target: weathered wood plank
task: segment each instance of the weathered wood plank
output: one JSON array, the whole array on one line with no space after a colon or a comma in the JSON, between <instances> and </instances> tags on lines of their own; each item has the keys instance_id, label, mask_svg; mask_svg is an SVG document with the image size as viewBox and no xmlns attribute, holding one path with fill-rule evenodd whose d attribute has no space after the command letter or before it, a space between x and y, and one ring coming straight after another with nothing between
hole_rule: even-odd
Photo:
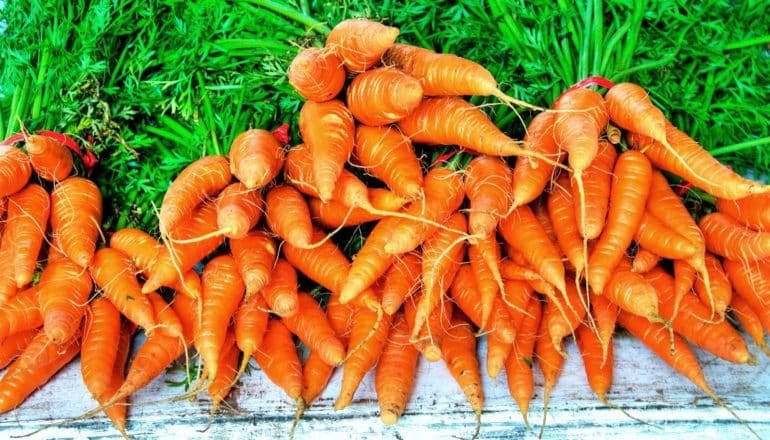
<instances>
[{"instance_id":1,"label":"weathered wood plank","mask_svg":"<svg viewBox=\"0 0 770 440\"><path fill-rule=\"evenodd\" d=\"M643 425L628 418L619 411L602 406L589 391L579 354L572 343L568 348L570 357L552 397L545 437L554 439L630 435L634 438L654 438L674 434L677 438L728 437L746 437L748 430L632 338L623 336L615 341L615 384L608 397L616 404L655 426ZM352 405L343 412L335 413L332 408L339 386L340 372L336 373L329 387L314 406L307 411L297 430L297 438L339 438L340 433L355 433L358 438L469 438L474 428L474 418L461 393L442 363L431 364L421 361L415 391L405 415L394 428L380 423L371 374L365 379ZM187 401L134 406L130 410L129 431L134 438L270 438L286 436L294 413L294 405L258 371L252 371L227 401L236 411L218 415L208 432L200 433L208 421L209 403L203 394L194 402ZM770 404L770 369L765 358L760 366L734 366L701 352L698 356L713 389L764 437L770 438L770 417L765 413ZM4 438L24 434L57 420L78 415L95 406L80 379L79 365L75 362L64 370L48 385L36 393L18 410L0 417L0 436ZM525 430L516 405L509 396L504 376L494 382L484 375L485 403L481 438L536 437L542 413L542 376L536 374L536 396L530 408L530 420L536 432ZM52 428L30 438L114 438L118 435L103 416ZM168 376L157 380L133 397L134 404L171 398L182 390L166 385ZM486 351L482 342L480 352Z\"/></svg>"}]
</instances>

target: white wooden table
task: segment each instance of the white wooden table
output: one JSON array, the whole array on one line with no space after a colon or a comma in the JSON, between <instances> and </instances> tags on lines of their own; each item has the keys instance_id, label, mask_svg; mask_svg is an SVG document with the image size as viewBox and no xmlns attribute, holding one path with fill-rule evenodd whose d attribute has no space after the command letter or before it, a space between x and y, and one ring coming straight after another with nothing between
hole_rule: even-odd
<instances>
[{"instance_id":1,"label":"white wooden table","mask_svg":"<svg viewBox=\"0 0 770 440\"><path fill-rule=\"evenodd\" d=\"M725 411L631 337L627 336L615 340L615 381L608 399L655 426L643 425L598 402L588 388L581 359L573 342L568 345L569 358L565 363L564 371L552 395L545 438L689 438L701 440L709 438L748 438L750 433ZM404 439L471 438L476 422L461 392L441 362L430 364L421 359L414 393L405 414L395 427L387 427L380 422L371 373L366 377L350 407L336 414L332 408L339 385L341 371L337 372L326 391L306 413L295 432L298 439L383 438ZM220 439L287 438L294 412L293 403L258 371L245 376L227 400L239 413L220 413L207 433L198 432L206 426L210 405L204 393L194 402L185 401L129 408L128 433L136 439L174 438L180 440L205 438ZM763 353L760 366L735 366L698 351L704 372L716 394L720 396L764 438L770 438L770 364ZM81 414L95 406L80 378L79 364L75 361L17 410L0 417L0 438L26 434L49 423ZM485 403L480 438L536 438L542 415L542 377L536 372L536 393L530 408L531 431L526 430L516 405L509 395L503 372L496 382L484 376ZM65 438L92 439L120 437L103 415L43 431L31 439ZM153 401L174 396L183 390L164 383L181 377L181 373L160 378L132 398L133 403ZM480 358L484 359L485 343L480 344Z\"/></svg>"}]
</instances>

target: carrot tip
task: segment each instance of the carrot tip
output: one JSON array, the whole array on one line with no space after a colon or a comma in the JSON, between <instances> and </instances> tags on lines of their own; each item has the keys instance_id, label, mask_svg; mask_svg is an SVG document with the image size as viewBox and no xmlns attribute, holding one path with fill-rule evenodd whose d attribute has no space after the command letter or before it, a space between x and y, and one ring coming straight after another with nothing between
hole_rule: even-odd
<instances>
[{"instance_id":1,"label":"carrot tip","mask_svg":"<svg viewBox=\"0 0 770 440\"><path fill-rule=\"evenodd\" d=\"M441 351L439 347L434 346L430 346L425 348L425 350L423 354L426 360L430 362L438 362L441 358Z\"/></svg>"},{"instance_id":2,"label":"carrot tip","mask_svg":"<svg viewBox=\"0 0 770 440\"><path fill-rule=\"evenodd\" d=\"M396 424L399 418L398 414L394 411L388 410L387 411L381 412L380 418L385 425L392 425Z\"/></svg>"}]
</instances>

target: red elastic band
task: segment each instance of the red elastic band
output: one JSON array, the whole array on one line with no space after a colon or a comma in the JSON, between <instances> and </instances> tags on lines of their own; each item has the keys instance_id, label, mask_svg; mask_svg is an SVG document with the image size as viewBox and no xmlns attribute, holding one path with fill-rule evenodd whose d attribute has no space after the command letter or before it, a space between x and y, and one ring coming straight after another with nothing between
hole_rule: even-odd
<instances>
[{"instance_id":1,"label":"red elastic band","mask_svg":"<svg viewBox=\"0 0 770 440\"><path fill-rule=\"evenodd\" d=\"M284 123L273 131L272 134L283 144L289 144L290 140L289 129L290 127L288 123Z\"/></svg>"}]
</instances>

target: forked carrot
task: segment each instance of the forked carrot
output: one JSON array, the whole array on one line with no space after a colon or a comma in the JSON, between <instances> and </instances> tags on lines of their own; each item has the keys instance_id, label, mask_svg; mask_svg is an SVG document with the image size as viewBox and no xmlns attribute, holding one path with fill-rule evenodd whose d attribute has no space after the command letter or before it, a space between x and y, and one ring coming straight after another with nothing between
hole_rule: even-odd
<instances>
[{"instance_id":1,"label":"forked carrot","mask_svg":"<svg viewBox=\"0 0 770 440\"><path fill-rule=\"evenodd\" d=\"M608 300L622 310L635 315L644 317L653 322L661 322L658 303L658 296L654 287L641 275L632 271L631 264L627 257L624 257L615 269L606 286L604 294Z\"/></svg>"}]
</instances>

